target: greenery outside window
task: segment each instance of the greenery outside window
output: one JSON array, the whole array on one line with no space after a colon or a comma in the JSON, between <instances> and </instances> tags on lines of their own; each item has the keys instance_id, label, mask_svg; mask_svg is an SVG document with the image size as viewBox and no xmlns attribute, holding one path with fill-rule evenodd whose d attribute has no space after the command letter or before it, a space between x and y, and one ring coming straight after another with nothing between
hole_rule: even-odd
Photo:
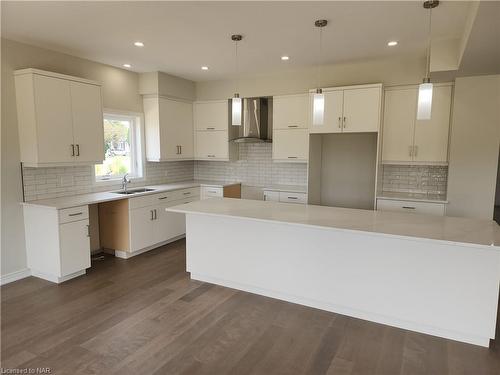
<instances>
[{"instance_id":1,"label":"greenery outside window","mask_svg":"<svg viewBox=\"0 0 500 375\"><path fill-rule=\"evenodd\" d=\"M122 179L126 173L132 178L143 178L143 166L140 118L134 115L104 113L104 141L105 159L102 164L95 165L95 177L96 181L110 181Z\"/></svg>"}]
</instances>

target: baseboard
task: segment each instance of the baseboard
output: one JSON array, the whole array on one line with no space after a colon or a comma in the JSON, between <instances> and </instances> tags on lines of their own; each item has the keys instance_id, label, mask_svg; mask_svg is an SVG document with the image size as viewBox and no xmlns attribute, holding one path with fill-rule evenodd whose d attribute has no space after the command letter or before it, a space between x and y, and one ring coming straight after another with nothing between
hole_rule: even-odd
<instances>
[{"instance_id":1,"label":"baseboard","mask_svg":"<svg viewBox=\"0 0 500 375\"><path fill-rule=\"evenodd\" d=\"M26 268L4 275L0 276L0 285L4 285L24 278L31 276L31 272L30 269Z\"/></svg>"},{"instance_id":2,"label":"baseboard","mask_svg":"<svg viewBox=\"0 0 500 375\"><path fill-rule=\"evenodd\" d=\"M183 238L185 238L185 234L178 236L170 239L153 245L139 250L134 251L130 251L114 250L114 256L123 259L128 259L132 257L136 256L149 251L165 245ZM106 248L106 252L112 252L107 249Z\"/></svg>"},{"instance_id":3,"label":"baseboard","mask_svg":"<svg viewBox=\"0 0 500 375\"><path fill-rule=\"evenodd\" d=\"M86 274L86 270L84 269L61 277L49 274L35 270L31 270L31 274L36 277L55 283L59 284L82 275Z\"/></svg>"}]
</instances>

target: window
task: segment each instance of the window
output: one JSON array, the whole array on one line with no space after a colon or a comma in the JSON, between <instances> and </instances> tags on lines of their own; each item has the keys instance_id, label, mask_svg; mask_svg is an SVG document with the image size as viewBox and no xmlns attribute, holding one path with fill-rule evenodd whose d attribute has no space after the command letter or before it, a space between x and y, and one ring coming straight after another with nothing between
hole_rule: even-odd
<instances>
[{"instance_id":1,"label":"window","mask_svg":"<svg viewBox=\"0 0 500 375\"><path fill-rule=\"evenodd\" d=\"M121 179L125 174L129 174L130 177L141 178L143 174L140 120L138 116L134 115L113 114L107 113L104 116L104 141L105 159L102 164L95 165L95 175L96 181L105 181Z\"/></svg>"}]
</instances>

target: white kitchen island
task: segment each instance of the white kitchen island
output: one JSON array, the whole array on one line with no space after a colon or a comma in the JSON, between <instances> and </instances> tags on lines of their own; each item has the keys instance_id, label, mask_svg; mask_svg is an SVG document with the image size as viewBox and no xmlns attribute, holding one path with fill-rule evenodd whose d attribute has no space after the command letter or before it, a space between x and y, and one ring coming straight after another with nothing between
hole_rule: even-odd
<instances>
[{"instance_id":1,"label":"white kitchen island","mask_svg":"<svg viewBox=\"0 0 500 375\"><path fill-rule=\"evenodd\" d=\"M171 212L186 213L187 230L187 269L193 279L199 280L406 329L483 346L489 346L489 339L494 338L500 282L500 229L495 222L469 219L386 212L222 198L215 198L167 208Z\"/></svg>"}]
</instances>

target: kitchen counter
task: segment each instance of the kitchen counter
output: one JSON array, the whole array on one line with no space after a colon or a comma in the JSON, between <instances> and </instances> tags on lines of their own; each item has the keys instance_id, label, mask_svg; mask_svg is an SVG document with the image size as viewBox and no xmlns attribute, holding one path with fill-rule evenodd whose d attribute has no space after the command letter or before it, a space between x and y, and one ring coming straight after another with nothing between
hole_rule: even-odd
<instances>
[{"instance_id":1,"label":"kitchen counter","mask_svg":"<svg viewBox=\"0 0 500 375\"><path fill-rule=\"evenodd\" d=\"M192 202L181 206L169 207L168 211L240 218L284 223L342 230L360 231L380 235L389 235L406 237L422 240L434 240L483 246L500 251L500 227L492 220L485 220L451 217L443 217L383 211L378 211L309 205L291 205L277 202L230 199L224 198Z\"/></svg>"},{"instance_id":2,"label":"kitchen counter","mask_svg":"<svg viewBox=\"0 0 500 375\"><path fill-rule=\"evenodd\" d=\"M287 192L300 193L307 193L307 186L305 185L282 185L275 184L271 185L266 185L266 186L262 188L262 190L269 191Z\"/></svg>"},{"instance_id":3,"label":"kitchen counter","mask_svg":"<svg viewBox=\"0 0 500 375\"><path fill-rule=\"evenodd\" d=\"M500 279L500 227L493 221L382 211L377 211L221 198L213 198L165 208L169 212L184 213L186 218L186 268L192 279L220 285L354 317L445 338L488 347L490 339L495 337L495 331Z\"/></svg>"},{"instance_id":4,"label":"kitchen counter","mask_svg":"<svg viewBox=\"0 0 500 375\"><path fill-rule=\"evenodd\" d=\"M412 201L434 203L448 203L447 199L445 194L431 194L421 193L399 192L391 192L383 191L377 194L377 198L383 199L394 200Z\"/></svg>"},{"instance_id":5,"label":"kitchen counter","mask_svg":"<svg viewBox=\"0 0 500 375\"><path fill-rule=\"evenodd\" d=\"M128 195L114 193L116 190L105 192L99 192L69 196L47 199L24 202L20 203L24 205L39 206L54 209L62 209L86 205L117 200L133 198L141 196L171 191L189 188L205 186L210 186L225 187L239 184L239 182L228 183L210 180L193 180L174 183L158 185L151 185L139 187L129 187L129 190L142 187L155 190Z\"/></svg>"}]
</instances>

